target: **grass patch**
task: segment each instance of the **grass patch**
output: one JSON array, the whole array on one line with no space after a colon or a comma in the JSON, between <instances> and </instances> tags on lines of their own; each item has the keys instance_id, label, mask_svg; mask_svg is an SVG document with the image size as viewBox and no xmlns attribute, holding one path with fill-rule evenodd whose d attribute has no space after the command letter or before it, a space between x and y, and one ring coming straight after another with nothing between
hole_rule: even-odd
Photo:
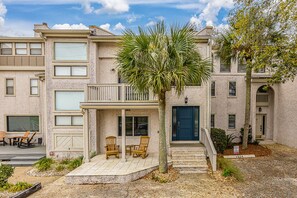
<instances>
[{"instance_id":1,"label":"grass patch","mask_svg":"<svg viewBox=\"0 0 297 198\"><path fill-rule=\"evenodd\" d=\"M83 157L82 156L77 158L76 158L70 161L68 165L67 164L67 169L71 171L72 170L73 170L81 165L83 161Z\"/></svg>"},{"instance_id":2,"label":"grass patch","mask_svg":"<svg viewBox=\"0 0 297 198\"><path fill-rule=\"evenodd\" d=\"M65 170L65 166L61 164L60 164L55 167L55 171L60 172L64 170Z\"/></svg>"},{"instance_id":3,"label":"grass patch","mask_svg":"<svg viewBox=\"0 0 297 198\"><path fill-rule=\"evenodd\" d=\"M39 171L41 172L46 171L52 168L50 167L55 163L53 159L51 158L43 158L39 160L35 163L35 166L38 170Z\"/></svg>"},{"instance_id":4,"label":"grass patch","mask_svg":"<svg viewBox=\"0 0 297 198\"><path fill-rule=\"evenodd\" d=\"M33 184L30 184L26 182L18 182L15 184L9 184L11 185L9 189L7 190L10 192L17 192L25 190L33 186L31 185Z\"/></svg>"},{"instance_id":5,"label":"grass patch","mask_svg":"<svg viewBox=\"0 0 297 198\"><path fill-rule=\"evenodd\" d=\"M235 178L239 181L244 181L244 179L243 175L238 167L235 166L231 160L220 157L217 160L219 168L221 168L223 171L222 175L225 177L230 177L230 176Z\"/></svg>"}]
</instances>

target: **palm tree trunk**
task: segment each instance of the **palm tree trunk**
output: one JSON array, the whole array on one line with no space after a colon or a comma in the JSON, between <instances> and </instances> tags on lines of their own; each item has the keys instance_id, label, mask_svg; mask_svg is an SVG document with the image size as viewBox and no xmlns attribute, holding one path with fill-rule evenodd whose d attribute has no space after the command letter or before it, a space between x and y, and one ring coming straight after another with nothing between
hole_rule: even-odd
<instances>
[{"instance_id":1,"label":"palm tree trunk","mask_svg":"<svg viewBox=\"0 0 297 198\"><path fill-rule=\"evenodd\" d=\"M167 155L166 140L165 121L165 111L166 103L165 98L166 100L165 92L163 92L158 95L159 109L159 169L160 173L166 173L168 172Z\"/></svg>"},{"instance_id":2,"label":"palm tree trunk","mask_svg":"<svg viewBox=\"0 0 297 198\"><path fill-rule=\"evenodd\" d=\"M245 112L245 116L244 131L243 136L242 149L247 149L248 147L248 137L250 121L251 105L251 82L252 68L249 66L247 66L246 71L246 95Z\"/></svg>"}]
</instances>

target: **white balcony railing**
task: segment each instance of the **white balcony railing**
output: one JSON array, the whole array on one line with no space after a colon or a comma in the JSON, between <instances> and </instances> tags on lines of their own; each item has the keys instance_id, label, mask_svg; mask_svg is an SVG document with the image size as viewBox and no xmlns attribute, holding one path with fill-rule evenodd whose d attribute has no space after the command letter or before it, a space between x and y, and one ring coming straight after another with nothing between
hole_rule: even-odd
<instances>
[{"instance_id":1,"label":"white balcony railing","mask_svg":"<svg viewBox=\"0 0 297 198\"><path fill-rule=\"evenodd\" d=\"M156 102L156 100L152 92L148 91L143 93L137 92L132 86L125 84L88 84L87 87L86 94L86 98L87 102L147 102L152 101Z\"/></svg>"}]
</instances>

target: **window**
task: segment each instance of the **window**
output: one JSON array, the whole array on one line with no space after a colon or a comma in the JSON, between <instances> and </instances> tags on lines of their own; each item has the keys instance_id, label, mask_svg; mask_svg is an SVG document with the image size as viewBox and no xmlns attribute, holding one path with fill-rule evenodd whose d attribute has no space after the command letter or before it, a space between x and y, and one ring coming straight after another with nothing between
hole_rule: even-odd
<instances>
[{"instance_id":1,"label":"window","mask_svg":"<svg viewBox=\"0 0 297 198\"><path fill-rule=\"evenodd\" d=\"M236 82L229 82L229 96L236 96Z\"/></svg>"},{"instance_id":2,"label":"window","mask_svg":"<svg viewBox=\"0 0 297 198\"><path fill-rule=\"evenodd\" d=\"M215 114L211 114L211 128L215 128Z\"/></svg>"},{"instance_id":3,"label":"window","mask_svg":"<svg viewBox=\"0 0 297 198\"><path fill-rule=\"evenodd\" d=\"M30 79L30 95L38 95L39 94L38 85L38 79Z\"/></svg>"},{"instance_id":4,"label":"window","mask_svg":"<svg viewBox=\"0 0 297 198\"><path fill-rule=\"evenodd\" d=\"M17 132L34 131L39 131L39 116L7 116L7 131L10 132Z\"/></svg>"},{"instance_id":5,"label":"window","mask_svg":"<svg viewBox=\"0 0 297 198\"><path fill-rule=\"evenodd\" d=\"M14 79L6 79L6 95L14 95Z\"/></svg>"},{"instance_id":6,"label":"window","mask_svg":"<svg viewBox=\"0 0 297 198\"><path fill-rule=\"evenodd\" d=\"M42 44L40 43L30 43L30 55L41 55L42 53Z\"/></svg>"},{"instance_id":7,"label":"window","mask_svg":"<svg viewBox=\"0 0 297 198\"><path fill-rule=\"evenodd\" d=\"M67 76L78 77L87 76L87 67L85 66L55 66L54 71L54 75L56 76L63 77Z\"/></svg>"},{"instance_id":8,"label":"window","mask_svg":"<svg viewBox=\"0 0 297 198\"><path fill-rule=\"evenodd\" d=\"M211 84L211 96L215 96L216 95L215 92L215 81L212 81Z\"/></svg>"},{"instance_id":9,"label":"window","mask_svg":"<svg viewBox=\"0 0 297 198\"><path fill-rule=\"evenodd\" d=\"M15 48L16 55L27 55L27 43L16 43L15 46L16 50Z\"/></svg>"},{"instance_id":10,"label":"window","mask_svg":"<svg viewBox=\"0 0 297 198\"><path fill-rule=\"evenodd\" d=\"M67 116L62 115L64 116L55 116L55 125L58 126L82 126L83 124L83 117L81 116L75 116L71 115Z\"/></svg>"},{"instance_id":11,"label":"window","mask_svg":"<svg viewBox=\"0 0 297 198\"><path fill-rule=\"evenodd\" d=\"M1 43L1 55L12 55L12 43Z\"/></svg>"},{"instance_id":12,"label":"window","mask_svg":"<svg viewBox=\"0 0 297 198\"><path fill-rule=\"evenodd\" d=\"M55 52L55 60L87 60L87 43L56 43L54 44Z\"/></svg>"},{"instance_id":13,"label":"window","mask_svg":"<svg viewBox=\"0 0 297 198\"><path fill-rule=\"evenodd\" d=\"M221 58L220 67L220 72L223 73L230 73L231 71L231 64L226 61L223 61Z\"/></svg>"},{"instance_id":14,"label":"window","mask_svg":"<svg viewBox=\"0 0 297 198\"><path fill-rule=\"evenodd\" d=\"M76 111L80 110L80 102L83 102L84 100L84 92L82 91L56 91L55 94L55 110L60 111Z\"/></svg>"},{"instance_id":15,"label":"window","mask_svg":"<svg viewBox=\"0 0 297 198\"><path fill-rule=\"evenodd\" d=\"M148 117L146 116L132 116L134 117L129 116L131 117L126 117L126 136L147 136L148 134ZM120 137L122 134L122 118L120 115L118 118L119 127L118 128L118 133Z\"/></svg>"},{"instance_id":16,"label":"window","mask_svg":"<svg viewBox=\"0 0 297 198\"><path fill-rule=\"evenodd\" d=\"M236 127L236 115L234 114L230 114L228 117L228 128L231 129L235 129Z\"/></svg>"},{"instance_id":17,"label":"window","mask_svg":"<svg viewBox=\"0 0 297 198\"><path fill-rule=\"evenodd\" d=\"M239 59L238 62L238 73L245 73L246 71L246 60L244 59Z\"/></svg>"}]
</instances>

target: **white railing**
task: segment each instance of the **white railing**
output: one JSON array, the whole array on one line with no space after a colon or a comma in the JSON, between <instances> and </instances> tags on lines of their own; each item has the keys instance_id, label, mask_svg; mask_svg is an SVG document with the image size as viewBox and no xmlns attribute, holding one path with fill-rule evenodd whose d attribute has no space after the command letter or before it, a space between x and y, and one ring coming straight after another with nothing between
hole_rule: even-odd
<instances>
[{"instance_id":1,"label":"white railing","mask_svg":"<svg viewBox=\"0 0 297 198\"><path fill-rule=\"evenodd\" d=\"M135 102L156 101L152 92L148 91L143 93L137 92L132 86L125 84L94 84L92 85L87 85L86 92L86 98L87 102Z\"/></svg>"},{"instance_id":2,"label":"white railing","mask_svg":"<svg viewBox=\"0 0 297 198\"><path fill-rule=\"evenodd\" d=\"M209 158L212 166L212 170L215 171L216 171L217 167L216 163L217 161L217 153L214 146L209 133L207 129L201 128L201 141L204 145L206 147L206 151Z\"/></svg>"}]
</instances>

